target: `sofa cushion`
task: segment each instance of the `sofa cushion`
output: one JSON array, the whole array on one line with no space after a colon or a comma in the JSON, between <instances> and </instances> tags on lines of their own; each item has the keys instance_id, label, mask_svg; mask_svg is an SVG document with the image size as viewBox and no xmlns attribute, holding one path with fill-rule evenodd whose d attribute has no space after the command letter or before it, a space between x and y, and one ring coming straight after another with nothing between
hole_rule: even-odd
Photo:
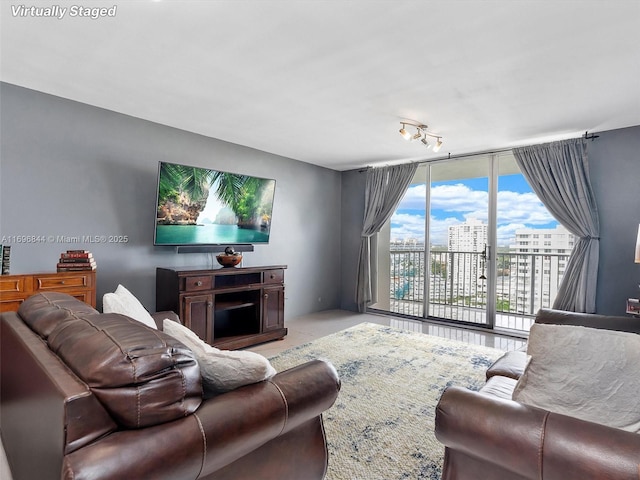
<instances>
[{"instance_id":1,"label":"sofa cushion","mask_svg":"<svg viewBox=\"0 0 640 480\"><path fill-rule=\"evenodd\" d=\"M195 354L200 365L205 397L232 390L242 386L262 381L275 375L276 371L266 358L254 352L246 351L226 351L215 348L203 341L192 331L183 325L167 319L163 323L163 330L190 348Z\"/></svg>"},{"instance_id":2,"label":"sofa cushion","mask_svg":"<svg viewBox=\"0 0 640 480\"><path fill-rule=\"evenodd\" d=\"M150 329L129 317L117 314L100 314L72 317L61 323L53 330L48 339L49 347L87 384L120 426L128 428L140 428L174 420L194 412L202 401L202 389L199 368L194 354L174 338L160 331Z\"/></svg>"},{"instance_id":3,"label":"sofa cushion","mask_svg":"<svg viewBox=\"0 0 640 480\"><path fill-rule=\"evenodd\" d=\"M533 324L530 333L527 352L532 358L513 391L513 400L554 412L634 432L640 432L640 411L637 407L637 400L640 389L640 376L637 369L640 364L640 335L630 333L566 325Z\"/></svg>"},{"instance_id":4,"label":"sofa cushion","mask_svg":"<svg viewBox=\"0 0 640 480\"><path fill-rule=\"evenodd\" d=\"M493 363L486 372L486 378L489 379L494 376L502 376L518 380L524 371L528 361L528 357L525 351L509 351Z\"/></svg>"},{"instance_id":5,"label":"sofa cushion","mask_svg":"<svg viewBox=\"0 0 640 480\"><path fill-rule=\"evenodd\" d=\"M128 316L151 328L156 329L156 323L151 315L134 295L122 285L118 285L114 293L107 293L103 295L103 313L116 313Z\"/></svg>"},{"instance_id":6,"label":"sofa cushion","mask_svg":"<svg viewBox=\"0 0 640 480\"><path fill-rule=\"evenodd\" d=\"M65 293L51 292L34 294L27 299L19 306L18 313L25 323L34 331L39 335L46 340L52 331L56 328L58 324L70 318L74 318L78 315L96 314L100 313L89 305Z\"/></svg>"},{"instance_id":7,"label":"sofa cushion","mask_svg":"<svg viewBox=\"0 0 640 480\"><path fill-rule=\"evenodd\" d=\"M506 376L494 375L489 378L479 391L480 393L500 398L511 399L513 394L514 389L517 383L517 380Z\"/></svg>"}]
</instances>

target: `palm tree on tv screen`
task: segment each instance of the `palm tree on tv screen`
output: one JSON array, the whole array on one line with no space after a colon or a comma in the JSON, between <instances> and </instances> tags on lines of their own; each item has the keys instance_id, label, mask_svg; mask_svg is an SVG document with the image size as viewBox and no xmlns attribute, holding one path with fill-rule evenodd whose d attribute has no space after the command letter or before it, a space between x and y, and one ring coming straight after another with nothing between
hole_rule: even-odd
<instances>
[{"instance_id":1,"label":"palm tree on tv screen","mask_svg":"<svg viewBox=\"0 0 640 480\"><path fill-rule=\"evenodd\" d=\"M164 204L167 200L174 201L178 201L181 193L188 195L189 199L194 202L206 200L214 171L208 169L198 168L166 163L162 163L161 168L159 190L159 204Z\"/></svg>"},{"instance_id":2,"label":"palm tree on tv screen","mask_svg":"<svg viewBox=\"0 0 640 480\"><path fill-rule=\"evenodd\" d=\"M191 202L201 204L201 210L206 203L210 187L216 185L216 194L219 200L231 208L238 218L238 226L250 225L259 212L260 203L264 182L260 179L244 175L174 164L162 163L159 190L159 206L168 201L178 202L182 193L188 196Z\"/></svg>"},{"instance_id":3,"label":"palm tree on tv screen","mask_svg":"<svg viewBox=\"0 0 640 480\"><path fill-rule=\"evenodd\" d=\"M212 185L217 185L216 193L219 199L231 208L238 218L238 226L243 227L250 227L255 226L259 215L266 214L270 217L271 212L260 212L262 193L266 182L262 179L245 175L222 172L214 172L212 181Z\"/></svg>"}]
</instances>

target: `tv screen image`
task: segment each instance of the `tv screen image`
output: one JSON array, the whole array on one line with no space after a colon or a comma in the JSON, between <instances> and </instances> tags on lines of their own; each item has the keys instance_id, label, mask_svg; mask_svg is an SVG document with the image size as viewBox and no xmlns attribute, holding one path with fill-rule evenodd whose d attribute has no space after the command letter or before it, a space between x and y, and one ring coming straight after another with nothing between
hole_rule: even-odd
<instances>
[{"instance_id":1,"label":"tv screen image","mask_svg":"<svg viewBox=\"0 0 640 480\"><path fill-rule=\"evenodd\" d=\"M192 245L264 244L269 242L270 231L275 189L275 180L211 169L164 162L160 162L157 186L157 210L155 226L154 244L179 246Z\"/></svg>"}]
</instances>

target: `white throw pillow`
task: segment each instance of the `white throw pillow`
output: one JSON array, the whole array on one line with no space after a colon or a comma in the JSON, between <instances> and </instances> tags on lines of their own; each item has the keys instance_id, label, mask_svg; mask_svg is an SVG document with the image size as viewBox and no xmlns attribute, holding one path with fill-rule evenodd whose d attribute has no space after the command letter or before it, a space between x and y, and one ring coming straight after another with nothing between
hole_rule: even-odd
<instances>
[{"instance_id":1,"label":"white throw pillow","mask_svg":"<svg viewBox=\"0 0 640 480\"><path fill-rule=\"evenodd\" d=\"M526 353L532 358L513 391L513 400L547 410L633 432L640 433L640 411L637 407L637 400L640 393L640 376L637 369L640 364L640 338L638 334L566 325L534 324L531 329Z\"/></svg>"},{"instance_id":2,"label":"white throw pillow","mask_svg":"<svg viewBox=\"0 0 640 480\"><path fill-rule=\"evenodd\" d=\"M190 349L195 355L199 363L206 397L212 394L227 392L245 385L259 382L268 379L277 373L268 360L261 355L248 351L233 351L221 350L211 346L202 340L192 331L183 325L166 318L163 322L163 331L174 337Z\"/></svg>"},{"instance_id":3,"label":"white throw pillow","mask_svg":"<svg viewBox=\"0 0 640 480\"><path fill-rule=\"evenodd\" d=\"M108 293L103 295L103 313L116 313L125 315L136 320L153 329L157 329L157 326L153 318L136 297L123 286L119 285L114 293Z\"/></svg>"}]
</instances>

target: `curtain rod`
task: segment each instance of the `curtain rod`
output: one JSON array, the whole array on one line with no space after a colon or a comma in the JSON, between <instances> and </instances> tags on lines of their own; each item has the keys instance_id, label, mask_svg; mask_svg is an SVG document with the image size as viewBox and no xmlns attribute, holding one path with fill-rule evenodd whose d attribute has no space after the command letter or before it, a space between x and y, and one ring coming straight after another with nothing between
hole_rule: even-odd
<instances>
[{"instance_id":1,"label":"curtain rod","mask_svg":"<svg viewBox=\"0 0 640 480\"><path fill-rule=\"evenodd\" d=\"M491 154L508 152L519 147L513 147L509 148L506 148L494 150L483 151L472 153L452 155L449 151L448 156L430 159L426 160L422 160L416 161L415 163L422 164L445 160L455 159L464 157L468 157ZM582 138L593 141L600 136L586 131ZM363 173L375 167L369 166L358 170L359 173ZM414 162L407 162L410 163L414 163Z\"/></svg>"},{"instance_id":2,"label":"curtain rod","mask_svg":"<svg viewBox=\"0 0 640 480\"><path fill-rule=\"evenodd\" d=\"M512 148L506 148L504 149L494 150L463 154L452 155L449 151L447 156L430 159L421 160L413 162L407 162L412 163L422 164L434 162L443 160L447 160L465 157L469 157L490 154L507 152L513 150ZM375 167L372 166L368 166L358 170L359 173L363 173Z\"/></svg>"}]
</instances>

